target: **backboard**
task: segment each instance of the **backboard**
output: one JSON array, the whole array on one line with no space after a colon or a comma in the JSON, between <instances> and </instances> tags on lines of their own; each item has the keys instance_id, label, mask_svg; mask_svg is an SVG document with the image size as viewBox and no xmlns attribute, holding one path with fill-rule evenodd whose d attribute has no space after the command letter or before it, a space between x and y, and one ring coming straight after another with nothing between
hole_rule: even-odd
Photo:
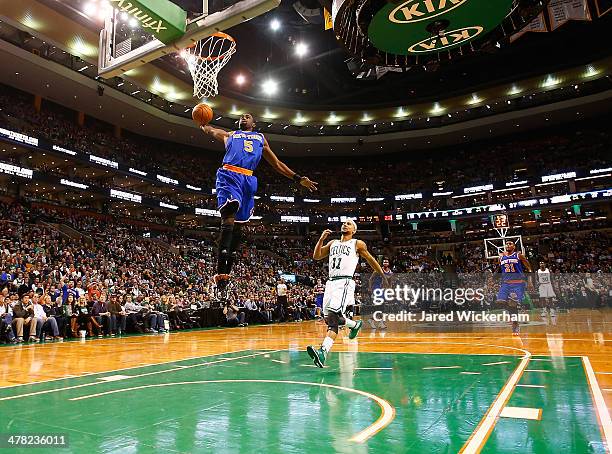
<instances>
[{"instance_id":1,"label":"backboard","mask_svg":"<svg viewBox=\"0 0 612 454\"><path fill-rule=\"evenodd\" d=\"M490 216L491 223L495 231L496 231L500 237L484 239L485 255L487 259L495 259L499 258L500 254L504 252L506 242L511 241L515 243L516 250L525 253L521 235L512 235L508 236L507 233L510 227L510 223L508 215L505 213L497 213Z\"/></svg>"},{"instance_id":2,"label":"backboard","mask_svg":"<svg viewBox=\"0 0 612 454\"><path fill-rule=\"evenodd\" d=\"M163 56L177 52L216 32L225 30L272 10L280 4L280 0L240 0L232 3L225 0L203 0L201 11L184 11L180 5L180 0L110 0L113 10L105 19L104 27L100 32L98 61L99 75L106 78L114 77Z\"/></svg>"},{"instance_id":3,"label":"backboard","mask_svg":"<svg viewBox=\"0 0 612 454\"><path fill-rule=\"evenodd\" d=\"M485 254L487 259L491 260L499 258L500 254L504 252L505 248L506 241L511 241L515 243L516 250L524 254L525 252L521 235L512 235L508 236L493 238L488 238L484 240Z\"/></svg>"}]
</instances>

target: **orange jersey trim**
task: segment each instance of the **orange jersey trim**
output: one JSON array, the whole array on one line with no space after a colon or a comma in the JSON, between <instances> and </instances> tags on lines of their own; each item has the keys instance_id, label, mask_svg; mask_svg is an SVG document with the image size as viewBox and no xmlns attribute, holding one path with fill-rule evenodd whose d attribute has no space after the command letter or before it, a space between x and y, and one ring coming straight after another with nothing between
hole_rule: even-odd
<instances>
[{"instance_id":1,"label":"orange jersey trim","mask_svg":"<svg viewBox=\"0 0 612 454\"><path fill-rule=\"evenodd\" d=\"M246 169L241 167L235 166L228 164L223 164L223 169L224 169L241 174L249 176L253 176L253 171L249 169Z\"/></svg>"}]
</instances>

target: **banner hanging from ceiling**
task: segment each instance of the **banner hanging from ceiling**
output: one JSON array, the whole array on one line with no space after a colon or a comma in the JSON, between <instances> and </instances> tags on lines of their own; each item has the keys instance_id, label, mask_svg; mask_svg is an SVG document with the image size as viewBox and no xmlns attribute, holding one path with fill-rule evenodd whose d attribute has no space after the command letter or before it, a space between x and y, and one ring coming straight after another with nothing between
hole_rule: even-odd
<instances>
[{"instance_id":1,"label":"banner hanging from ceiling","mask_svg":"<svg viewBox=\"0 0 612 454\"><path fill-rule=\"evenodd\" d=\"M510 43L514 42L526 33L531 32L547 32L548 30L545 19L544 12L542 12L536 17L526 26L521 30L510 37Z\"/></svg>"},{"instance_id":2,"label":"banner hanging from ceiling","mask_svg":"<svg viewBox=\"0 0 612 454\"><path fill-rule=\"evenodd\" d=\"M331 14L326 8L323 8L324 16L324 29L327 30L332 29L333 27L332 15Z\"/></svg>"},{"instance_id":3,"label":"banner hanging from ceiling","mask_svg":"<svg viewBox=\"0 0 612 454\"><path fill-rule=\"evenodd\" d=\"M588 21L592 20L589 9L587 4L587 0L551 0L547 7L548 11L551 28L551 31L558 28L571 20L577 20Z\"/></svg>"}]
</instances>

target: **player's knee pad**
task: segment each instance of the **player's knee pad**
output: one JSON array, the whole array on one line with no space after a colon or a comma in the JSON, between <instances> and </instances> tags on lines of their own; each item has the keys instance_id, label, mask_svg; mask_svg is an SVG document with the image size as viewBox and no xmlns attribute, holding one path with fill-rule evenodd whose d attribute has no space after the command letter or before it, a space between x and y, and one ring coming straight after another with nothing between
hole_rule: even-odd
<instances>
[{"instance_id":1,"label":"player's knee pad","mask_svg":"<svg viewBox=\"0 0 612 454\"><path fill-rule=\"evenodd\" d=\"M339 328L340 320L340 316L336 312L330 311L329 312L326 319L327 323L328 329L336 333L337 335Z\"/></svg>"},{"instance_id":2,"label":"player's knee pad","mask_svg":"<svg viewBox=\"0 0 612 454\"><path fill-rule=\"evenodd\" d=\"M219 209L222 218L222 222L223 222L229 217L234 217L237 212L239 208L239 202L236 200L228 202L226 204Z\"/></svg>"}]
</instances>

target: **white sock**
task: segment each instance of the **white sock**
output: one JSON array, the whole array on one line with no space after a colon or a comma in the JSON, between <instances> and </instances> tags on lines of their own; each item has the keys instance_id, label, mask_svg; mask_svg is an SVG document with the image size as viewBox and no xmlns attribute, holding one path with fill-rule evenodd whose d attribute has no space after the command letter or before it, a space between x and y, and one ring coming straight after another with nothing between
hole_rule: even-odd
<instances>
[{"instance_id":1,"label":"white sock","mask_svg":"<svg viewBox=\"0 0 612 454\"><path fill-rule=\"evenodd\" d=\"M330 351L333 345L334 341L331 337L327 336L323 341L322 346L321 348L327 353Z\"/></svg>"},{"instance_id":2,"label":"white sock","mask_svg":"<svg viewBox=\"0 0 612 454\"><path fill-rule=\"evenodd\" d=\"M345 318L345 325L350 329L354 328L357 324L357 322L348 318Z\"/></svg>"}]
</instances>

